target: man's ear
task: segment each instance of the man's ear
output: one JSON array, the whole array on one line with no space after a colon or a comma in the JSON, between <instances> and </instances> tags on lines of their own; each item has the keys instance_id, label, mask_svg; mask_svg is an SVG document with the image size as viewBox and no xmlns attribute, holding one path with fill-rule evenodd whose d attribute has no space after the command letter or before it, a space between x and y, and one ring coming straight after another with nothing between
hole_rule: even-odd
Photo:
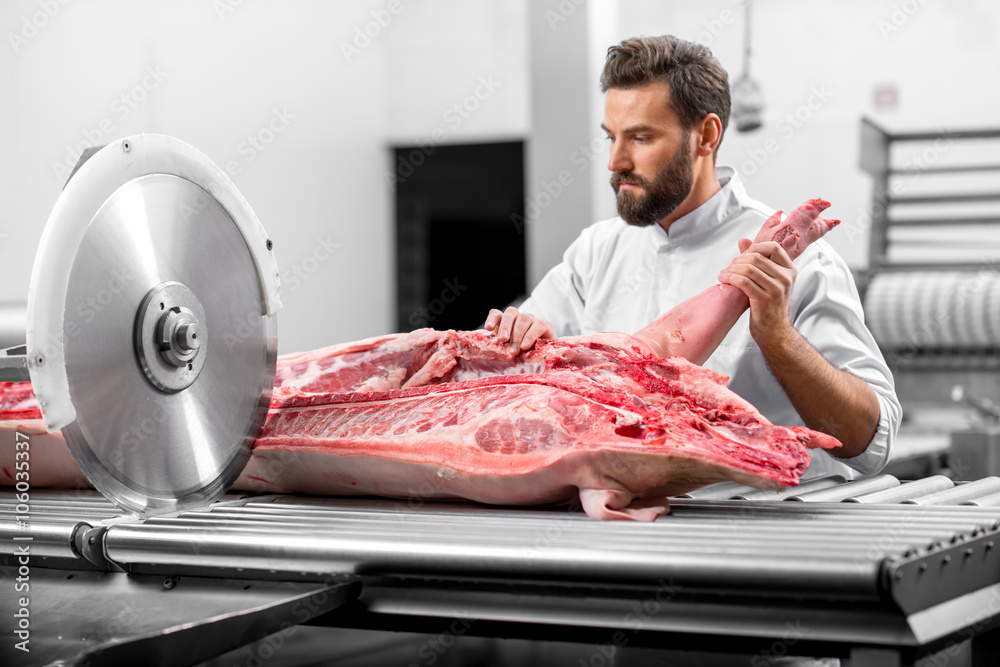
<instances>
[{"instance_id":1,"label":"man's ear","mask_svg":"<svg viewBox=\"0 0 1000 667\"><path fill-rule=\"evenodd\" d=\"M710 113L700 120L696 126L698 142L696 155L704 157L711 156L715 151L722 137L722 126L720 118L715 113Z\"/></svg>"}]
</instances>

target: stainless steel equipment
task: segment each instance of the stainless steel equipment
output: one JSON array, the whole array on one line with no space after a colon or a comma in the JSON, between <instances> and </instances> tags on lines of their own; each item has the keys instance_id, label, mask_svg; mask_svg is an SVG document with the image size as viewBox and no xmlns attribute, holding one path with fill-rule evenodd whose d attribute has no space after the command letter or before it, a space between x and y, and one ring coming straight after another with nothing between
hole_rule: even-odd
<instances>
[{"instance_id":1,"label":"stainless steel equipment","mask_svg":"<svg viewBox=\"0 0 1000 667\"><path fill-rule=\"evenodd\" d=\"M861 125L861 167L874 178L870 228L869 267L861 278L866 319L892 369L905 418L891 468L896 474L925 475L948 469L953 477L966 480L1000 473L995 411L982 410L983 398L1000 400L1000 239L1000 193L996 179L1000 166L992 157L1000 146L1000 129L889 132L865 118ZM953 402L951 398L956 389L973 399Z\"/></svg>"},{"instance_id":2,"label":"stainless steel equipment","mask_svg":"<svg viewBox=\"0 0 1000 667\"><path fill-rule=\"evenodd\" d=\"M1000 605L1000 506L996 506L995 477L977 490L942 479L903 483L887 475L863 481L817 480L797 498L728 483L672 499L672 514L652 523L594 522L578 511L487 507L468 504L280 496L226 496L211 507L142 520L123 513L94 492L44 493L34 499L28 529L17 527L16 499L0 493L0 539L8 573L12 575L11 536L31 536L41 565L36 596L69 601L38 616L38 656L71 664L118 664L142 645L162 664L191 664L250 637L276 631L283 623L433 632L463 618L469 634L595 643L625 655L637 646L662 651L710 651L769 659L778 641L789 654L841 657L847 665L911 665L938 652L958 664L994 665ZM213 591L241 589L240 583L255 595L226 597L224 617L231 633L193 651L185 633L208 635L209 611L188 608L187 623L179 627L177 609ZM104 603L125 591L143 622L103 637L98 632L121 607ZM293 615L293 597L323 602ZM5 595L0 612L9 617L14 603ZM944 498L941 485L967 492ZM798 630L789 644L789 627Z\"/></svg>"},{"instance_id":3,"label":"stainless steel equipment","mask_svg":"<svg viewBox=\"0 0 1000 667\"><path fill-rule=\"evenodd\" d=\"M32 272L21 344L0 356L5 378L30 379L49 432L61 429L77 463L95 487L122 508L143 516L206 504L223 494L242 471L266 414L274 379L276 356L275 313L279 306L277 270L271 243L255 215L226 174L200 152L175 138L140 134L85 153L64 188L44 229ZM15 308L7 321L21 316Z\"/></svg>"},{"instance_id":4,"label":"stainless steel equipment","mask_svg":"<svg viewBox=\"0 0 1000 667\"><path fill-rule=\"evenodd\" d=\"M889 474L852 482L829 476L777 493L726 483L673 499L673 514L653 523L599 523L574 510L502 508L422 501L221 495L241 467L267 401L274 373L274 311L280 306L271 243L233 184L201 154L173 139L143 134L92 152L73 174L45 230L28 297L25 343L0 356L3 373L30 375L50 429L62 428L82 468L100 492L0 491L0 570L7 581L30 584L24 596L0 594L0 617L19 619L15 639L31 640L31 664L193 664L255 639L300 625L437 632L459 618L470 622L469 634L598 643L625 661L629 651L652 650L661 662L673 651L713 651L767 661L778 652L844 658L850 666L904 665L958 655L969 664L988 665L1000 651L1000 477L958 485L942 475L904 483ZM0 646L2 664L25 658L10 642Z\"/></svg>"},{"instance_id":5,"label":"stainless steel equipment","mask_svg":"<svg viewBox=\"0 0 1000 667\"><path fill-rule=\"evenodd\" d=\"M24 344L26 327L26 301L0 301L0 349L13 348ZM0 375L0 381L4 380Z\"/></svg>"}]
</instances>

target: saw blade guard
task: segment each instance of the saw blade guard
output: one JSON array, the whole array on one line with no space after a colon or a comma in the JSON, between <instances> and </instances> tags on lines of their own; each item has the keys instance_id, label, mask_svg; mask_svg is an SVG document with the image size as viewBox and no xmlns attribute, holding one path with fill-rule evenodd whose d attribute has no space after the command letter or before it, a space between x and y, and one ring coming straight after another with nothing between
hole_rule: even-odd
<instances>
[{"instance_id":1,"label":"saw blade guard","mask_svg":"<svg viewBox=\"0 0 1000 667\"><path fill-rule=\"evenodd\" d=\"M43 230L29 286L26 332L28 367L47 430L62 430L78 463L97 489L126 509L141 514L171 511L211 501L223 493L241 472L266 415L276 362L276 311L281 307L278 272L271 241L247 202L224 171L196 149L177 139L161 135L134 135L94 151L67 182Z\"/></svg>"}]
</instances>

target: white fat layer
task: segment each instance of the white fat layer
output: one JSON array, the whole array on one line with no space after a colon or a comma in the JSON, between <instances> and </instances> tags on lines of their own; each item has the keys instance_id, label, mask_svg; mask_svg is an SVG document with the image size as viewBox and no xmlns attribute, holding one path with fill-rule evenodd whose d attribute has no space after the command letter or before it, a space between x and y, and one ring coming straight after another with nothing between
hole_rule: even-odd
<instances>
[{"instance_id":1,"label":"white fat layer","mask_svg":"<svg viewBox=\"0 0 1000 667\"><path fill-rule=\"evenodd\" d=\"M491 368L469 368L458 371L456 371L453 377L453 382L459 382L478 379L491 376L502 375L542 374L546 368L544 362L526 362L499 370Z\"/></svg>"}]
</instances>

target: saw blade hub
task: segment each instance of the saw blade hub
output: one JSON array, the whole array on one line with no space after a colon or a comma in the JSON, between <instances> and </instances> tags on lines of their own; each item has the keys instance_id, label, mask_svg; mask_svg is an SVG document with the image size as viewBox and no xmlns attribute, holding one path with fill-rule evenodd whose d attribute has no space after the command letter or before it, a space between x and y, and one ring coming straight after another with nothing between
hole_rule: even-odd
<instances>
[{"instance_id":1,"label":"saw blade hub","mask_svg":"<svg viewBox=\"0 0 1000 667\"><path fill-rule=\"evenodd\" d=\"M157 325L157 338L161 355L170 364L177 367L185 366L193 359L198 352L200 344L197 338L199 326L194 314L191 310L183 306L175 306L162 315Z\"/></svg>"},{"instance_id":2,"label":"saw blade hub","mask_svg":"<svg viewBox=\"0 0 1000 667\"><path fill-rule=\"evenodd\" d=\"M176 281L167 281L156 286L147 293L138 309L135 328L135 350L138 361L148 381L162 391L170 393L178 392L190 386L197 378L204 366L208 351L204 342L208 340L204 309L197 297L186 285Z\"/></svg>"}]
</instances>

